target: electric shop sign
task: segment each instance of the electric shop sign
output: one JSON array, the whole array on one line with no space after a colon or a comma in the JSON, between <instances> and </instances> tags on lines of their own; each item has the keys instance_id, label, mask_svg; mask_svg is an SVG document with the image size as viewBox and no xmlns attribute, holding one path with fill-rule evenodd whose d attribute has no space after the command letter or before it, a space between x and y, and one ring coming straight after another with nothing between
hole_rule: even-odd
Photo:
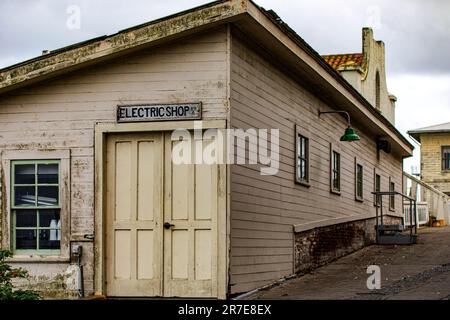
<instances>
[{"instance_id":1,"label":"electric shop sign","mask_svg":"<svg viewBox=\"0 0 450 320\"><path fill-rule=\"evenodd\" d=\"M174 104L142 105L126 105L118 106L117 111L117 122L144 122L153 121L176 120L192 120L201 119L201 103L188 103L184 104Z\"/></svg>"}]
</instances>

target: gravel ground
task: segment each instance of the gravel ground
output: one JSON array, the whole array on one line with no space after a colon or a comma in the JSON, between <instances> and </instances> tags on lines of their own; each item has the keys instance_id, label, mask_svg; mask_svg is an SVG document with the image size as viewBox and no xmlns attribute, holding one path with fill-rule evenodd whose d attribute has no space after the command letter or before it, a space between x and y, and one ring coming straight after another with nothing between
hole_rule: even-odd
<instances>
[{"instance_id":1,"label":"gravel ground","mask_svg":"<svg viewBox=\"0 0 450 320\"><path fill-rule=\"evenodd\" d=\"M450 300L450 226L441 228L421 228L419 232L419 242L414 245L400 246L388 245L380 246L376 245L370 246L315 270L311 273L288 280L280 284L258 292L247 299L317 299L382 300L386 299L403 300L416 299L423 300ZM368 265L376 265L380 267L381 273L381 288L377 290L369 290L366 284L368 276L367 269Z\"/></svg>"}]
</instances>

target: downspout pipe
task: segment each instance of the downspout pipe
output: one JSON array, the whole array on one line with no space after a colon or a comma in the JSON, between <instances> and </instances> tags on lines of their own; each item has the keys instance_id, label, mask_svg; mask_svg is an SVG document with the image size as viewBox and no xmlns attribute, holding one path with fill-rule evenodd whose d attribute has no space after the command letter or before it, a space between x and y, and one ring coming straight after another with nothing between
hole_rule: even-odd
<instances>
[{"instance_id":1,"label":"downspout pipe","mask_svg":"<svg viewBox=\"0 0 450 320\"><path fill-rule=\"evenodd\" d=\"M82 255L82 246L80 245L76 245L72 247L72 254L75 258L76 256L77 270L78 279L77 284L77 291L80 298L84 298L85 294L84 293L84 286L83 267L81 263Z\"/></svg>"}]
</instances>

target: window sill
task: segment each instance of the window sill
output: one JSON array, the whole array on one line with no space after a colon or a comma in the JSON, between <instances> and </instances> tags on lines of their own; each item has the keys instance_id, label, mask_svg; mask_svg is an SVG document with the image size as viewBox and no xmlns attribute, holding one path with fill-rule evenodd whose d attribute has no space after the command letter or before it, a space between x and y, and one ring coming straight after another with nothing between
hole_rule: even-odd
<instances>
[{"instance_id":1,"label":"window sill","mask_svg":"<svg viewBox=\"0 0 450 320\"><path fill-rule=\"evenodd\" d=\"M12 255L14 256L10 258L9 257L8 262L17 263L67 263L71 262L69 257L47 255L49 256L41 255Z\"/></svg>"},{"instance_id":2,"label":"window sill","mask_svg":"<svg viewBox=\"0 0 450 320\"><path fill-rule=\"evenodd\" d=\"M340 190L332 189L329 191L333 194L335 194L340 196L341 195L341 191Z\"/></svg>"},{"instance_id":3,"label":"window sill","mask_svg":"<svg viewBox=\"0 0 450 320\"><path fill-rule=\"evenodd\" d=\"M295 180L295 182L298 186L299 185L309 188L311 186L309 182L299 180Z\"/></svg>"},{"instance_id":4,"label":"window sill","mask_svg":"<svg viewBox=\"0 0 450 320\"><path fill-rule=\"evenodd\" d=\"M363 198L359 198L355 197L355 201L363 203L364 201L364 199Z\"/></svg>"}]
</instances>

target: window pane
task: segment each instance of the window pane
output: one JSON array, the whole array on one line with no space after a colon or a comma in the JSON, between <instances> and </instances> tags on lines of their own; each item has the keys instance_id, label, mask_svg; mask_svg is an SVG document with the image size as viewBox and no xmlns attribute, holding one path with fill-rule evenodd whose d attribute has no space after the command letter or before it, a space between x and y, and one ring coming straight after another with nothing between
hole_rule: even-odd
<instances>
[{"instance_id":1,"label":"window pane","mask_svg":"<svg viewBox=\"0 0 450 320\"><path fill-rule=\"evenodd\" d=\"M332 165L332 170L334 171L336 168L336 154L337 153L333 152Z\"/></svg>"},{"instance_id":2,"label":"window pane","mask_svg":"<svg viewBox=\"0 0 450 320\"><path fill-rule=\"evenodd\" d=\"M17 210L16 212L15 210L16 220L16 227L36 227L37 225L37 218L36 211L34 210Z\"/></svg>"},{"instance_id":3,"label":"window pane","mask_svg":"<svg viewBox=\"0 0 450 320\"><path fill-rule=\"evenodd\" d=\"M58 182L58 164L38 164L38 183L47 184L57 184Z\"/></svg>"},{"instance_id":4,"label":"window pane","mask_svg":"<svg viewBox=\"0 0 450 320\"><path fill-rule=\"evenodd\" d=\"M14 193L15 200L14 202L15 206L27 206L25 205L34 206L35 204L36 197L35 194L35 187L33 186L16 186L15 189L15 195Z\"/></svg>"},{"instance_id":5,"label":"window pane","mask_svg":"<svg viewBox=\"0 0 450 320\"><path fill-rule=\"evenodd\" d=\"M36 243L37 245L36 239L36 235L37 231L35 230L16 230L16 249L36 249Z\"/></svg>"},{"instance_id":6,"label":"window pane","mask_svg":"<svg viewBox=\"0 0 450 320\"><path fill-rule=\"evenodd\" d=\"M39 240L39 249L60 249L60 230L53 230L43 229L45 230L40 230L39 235L40 233Z\"/></svg>"},{"instance_id":7,"label":"window pane","mask_svg":"<svg viewBox=\"0 0 450 320\"><path fill-rule=\"evenodd\" d=\"M33 164L19 164L21 165L16 165L14 166L15 170L15 174L14 179L15 184L34 184L35 182L35 165Z\"/></svg>"},{"instance_id":8,"label":"window pane","mask_svg":"<svg viewBox=\"0 0 450 320\"><path fill-rule=\"evenodd\" d=\"M58 205L59 199L59 187L57 186L39 186L38 189L38 206L53 206Z\"/></svg>"},{"instance_id":9,"label":"window pane","mask_svg":"<svg viewBox=\"0 0 450 320\"><path fill-rule=\"evenodd\" d=\"M442 169L445 170L449 170L450 168L450 147L448 146L443 146L442 149Z\"/></svg>"},{"instance_id":10,"label":"window pane","mask_svg":"<svg viewBox=\"0 0 450 320\"><path fill-rule=\"evenodd\" d=\"M299 168L298 173L299 171L299 178L300 180L304 180L304 167L303 162L304 161L300 160Z\"/></svg>"},{"instance_id":11,"label":"window pane","mask_svg":"<svg viewBox=\"0 0 450 320\"><path fill-rule=\"evenodd\" d=\"M39 210L39 226L45 228L60 228L60 217L59 210Z\"/></svg>"},{"instance_id":12,"label":"window pane","mask_svg":"<svg viewBox=\"0 0 450 320\"><path fill-rule=\"evenodd\" d=\"M332 157L332 188L338 191L340 190L340 155L338 152L334 151L333 150Z\"/></svg>"},{"instance_id":13,"label":"window pane","mask_svg":"<svg viewBox=\"0 0 450 320\"><path fill-rule=\"evenodd\" d=\"M380 192L381 190L381 176L377 175L376 176L376 183L375 190L376 192ZM377 204L381 204L381 196L376 196L376 202Z\"/></svg>"},{"instance_id":14,"label":"window pane","mask_svg":"<svg viewBox=\"0 0 450 320\"><path fill-rule=\"evenodd\" d=\"M357 164L357 196L358 198L362 198L363 196L363 168L361 165Z\"/></svg>"},{"instance_id":15,"label":"window pane","mask_svg":"<svg viewBox=\"0 0 450 320\"><path fill-rule=\"evenodd\" d=\"M301 137L301 154L302 158L305 158L306 156L306 139L303 137Z\"/></svg>"},{"instance_id":16,"label":"window pane","mask_svg":"<svg viewBox=\"0 0 450 320\"><path fill-rule=\"evenodd\" d=\"M337 171L339 171L340 154L338 153L333 151L333 169Z\"/></svg>"},{"instance_id":17,"label":"window pane","mask_svg":"<svg viewBox=\"0 0 450 320\"><path fill-rule=\"evenodd\" d=\"M390 194L389 199L390 208L393 209L395 208L395 196ZM391 181L389 188L391 192L395 191L395 184L392 182Z\"/></svg>"}]
</instances>

